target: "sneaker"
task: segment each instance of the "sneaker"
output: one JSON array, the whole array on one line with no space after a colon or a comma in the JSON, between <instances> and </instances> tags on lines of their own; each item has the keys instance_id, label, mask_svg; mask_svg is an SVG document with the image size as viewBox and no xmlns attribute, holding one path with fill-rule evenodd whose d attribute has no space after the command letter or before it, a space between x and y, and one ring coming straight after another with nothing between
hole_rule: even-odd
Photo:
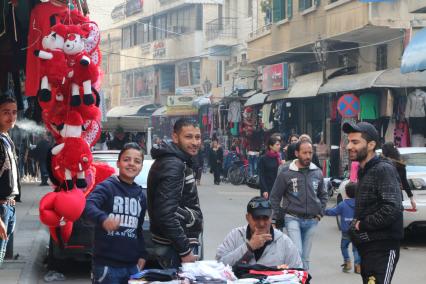
<instances>
[{"instance_id":1,"label":"sneaker","mask_svg":"<svg viewBox=\"0 0 426 284\"><path fill-rule=\"evenodd\" d=\"M342 269L342 271L346 273L350 272L352 268L351 261L345 261L344 264L341 265Z\"/></svg>"},{"instance_id":2,"label":"sneaker","mask_svg":"<svg viewBox=\"0 0 426 284\"><path fill-rule=\"evenodd\" d=\"M355 264L354 267L354 273L359 274L361 274L361 268L360 264Z\"/></svg>"}]
</instances>

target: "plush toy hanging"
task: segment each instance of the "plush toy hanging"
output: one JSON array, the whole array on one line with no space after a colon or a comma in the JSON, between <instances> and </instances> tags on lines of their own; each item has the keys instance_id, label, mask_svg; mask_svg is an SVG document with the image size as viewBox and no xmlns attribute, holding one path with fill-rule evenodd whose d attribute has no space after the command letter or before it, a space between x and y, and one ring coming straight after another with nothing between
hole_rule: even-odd
<instances>
[{"instance_id":1,"label":"plush toy hanging","mask_svg":"<svg viewBox=\"0 0 426 284\"><path fill-rule=\"evenodd\" d=\"M92 163L93 158L90 149L98 141L101 131L101 114L99 108L99 97L96 88L100 81L99 68L101 57L99 49L100 33L97 24L91 21L76 10L57 14L62 22L53 26L43 39L42 49L37 49L30 55L40 63L40 70L38 100L42 110L42 118L48 131L52 133L56 143L48 157L48 166L50 180L55 191L45 195L40 202L39 210L41 222L49 227L52 238L57 242L67 242L71 236L73 224L80 216L84 210L86 197L96 185L114 173L114 169L106 164L98 163Z\"/></svg>"}]
</instances>

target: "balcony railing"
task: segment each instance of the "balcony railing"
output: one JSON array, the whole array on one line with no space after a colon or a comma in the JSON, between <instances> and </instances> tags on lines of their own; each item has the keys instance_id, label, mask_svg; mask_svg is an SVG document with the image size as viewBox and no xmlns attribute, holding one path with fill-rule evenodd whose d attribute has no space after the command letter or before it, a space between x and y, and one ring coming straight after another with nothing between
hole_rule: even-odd
<instances>
[{"instance_id":1,"label":"balcony railing","mask_svg":"<svg viewBox=\"0 0 426 284\"><path fill-rule=\"evenodd\" d=\"M237 18L222 17L209 22L206 25L206 36L208 41L213 40L219 38L236 38L237 36Z\"/></svg>"},{"instance_id":2,"label":"balcony railing","mask_svg":"<svg viewBox=\"0 0 426 284\"><path fill-rule=\"evenodd\" d=\"M268 25L263 26L260 28L250 33L249 36L250 39L253 39L266 34L271 30L272 24L268 24Z\"/></svg>"}]
</instances>

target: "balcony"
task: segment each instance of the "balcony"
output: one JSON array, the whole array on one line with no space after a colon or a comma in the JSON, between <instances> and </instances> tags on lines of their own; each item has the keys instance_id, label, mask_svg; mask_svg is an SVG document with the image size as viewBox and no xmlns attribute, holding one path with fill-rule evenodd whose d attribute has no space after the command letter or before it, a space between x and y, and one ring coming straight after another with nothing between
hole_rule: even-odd
<instances>
[{"instance_id":1,"label":"balcony","mask_svg":"<svg viewBox=\"0 0 426 284\"><path fill-rule=\"evenodd\" d=\"M207 47L222 46L229 46L234 45L238 43L238 19L236 18L222 17L206 23L206 31Z\"/></svg>"},{"instance_id":2,"label":"balcony","mask_svg":"<svg viewBox=\"0 0 426 284\"><path fill-rule=\"evenodd\" d=\"M412 13L426 13L426 4L424 1L412 0L407 0L407 3L408 11Z\"/></svg>"}]
</instances>

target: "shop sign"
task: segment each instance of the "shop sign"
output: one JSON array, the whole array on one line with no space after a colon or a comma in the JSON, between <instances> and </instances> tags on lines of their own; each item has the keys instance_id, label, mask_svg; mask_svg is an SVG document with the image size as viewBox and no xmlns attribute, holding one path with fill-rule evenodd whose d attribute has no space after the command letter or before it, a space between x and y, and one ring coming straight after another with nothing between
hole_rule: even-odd
<instances>
[{"instance_id":1,"label":"shop sign","mask_svg":"<svg viewBox=\"0 0 426 284\"><path fill-rule=\"evenodd\" d=\"M357 117L360 111L360 101L358 97L357 97L353 94L345 94L338 100L337 105L337 109L342 118L352 118Z\"/></svg>"},{"instance_id":2,"label":"shop sign","mask_svg":"<svg viewBox=\"0 0 426 284\"><path fill-rule=\"evenodd\" d=\"M178 96L190 96L195 95L195 91L194 88L188 87L178 87L180 88L176 88L175 93Z\"/></svg>"},{"instance_id":3,"label":"shop sign","mask_svg":"<svg viewBox=\"0 0 426 284\"><path fill-rule=\"evenodd\" d=\"M151 43L145 43L147 44L142 44L141 46L141 50L142 54L146 54L150 53L151 47Z\"/></svg>"},{"instance_id":4,"label":"shop sign","mask_svg":"<svg viewBox=\"0 0 426 284\"><path fill-rule=\"evenodd\" d=\"M143 4L143 0L126 0L126 8L125 10L126 16L129 16L137 13L141 11L142 11Z\"/></svg>"},{"instance_id":5,"label":"shop sign","mask_svg":"<svg viewBox=\"0 0 426 284\"><path fill-rule=\"evenodd\" d=\"M289 82L288 77L288 63L280 63L278 64L264 66L262 73L263 74L262 87L262 91L265 92L279 90L284 90L288 89Z\"/></svg>"},{"instance_id":6,"label":"shop sign","mask_svg":"<svg viewBox=\"0 0 426 284\"><path fill-rule=\"evenodd\" d=\"M153 44L153 57L155 58L162 57L166 54L166 50L165 43L164 41L158 41Z\"/></svg>"},{"instance_id":7,"label":"shop sign","mask_svg":"<svg viewBox=\"0 0 426 284\"><path fill-rule=\"evenodd\" d=\"M189 96L191 95L187 95L183 96L168 96L167 99L167 104L165 104L169 107L175 107L192 106L193 102L196 98L196 96L195 95Z\"/></svg>"}]
</instances>

